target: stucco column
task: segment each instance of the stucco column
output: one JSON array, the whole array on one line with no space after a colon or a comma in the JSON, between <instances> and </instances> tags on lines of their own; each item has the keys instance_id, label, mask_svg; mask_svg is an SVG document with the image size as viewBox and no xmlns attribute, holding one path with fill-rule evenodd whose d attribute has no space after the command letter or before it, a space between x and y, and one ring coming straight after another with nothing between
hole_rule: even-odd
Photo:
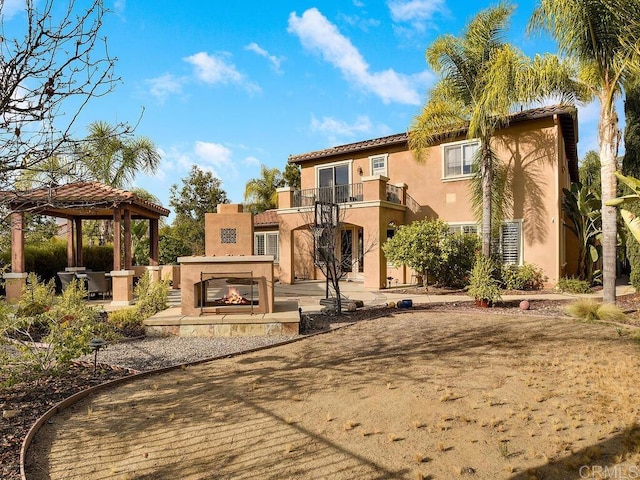
<instances>
[{"instance_id":1,"label":"stucco column","mask_svg":"<svg viewBox=\"0 0 640 480\"><path fill-rule=\"evenodd\" d=\"M117 271L121 270L121 213L119 208L114 208L113 211L114 233L113 246L113 269Z\"/></svg>"},{"instance_id":2,"label":"stucco column","mask_svg":"<svg viewBox=\"0 0 640 480\"><path fill-rule=\"evenodd\" d=\"M293 231L280 224L279 237L280 244L279 261L280 272L279 277L280 284L294 284L294 264L293 253L294 238Z\"/></svg>"},{"instance_id":3,"label":"stucco column","mask_svg":"<svg viewBox=\"0 0 640 480\"><path fill-rule=\"evenodd\" d=\"M150 277L152 283L157 282L159 282L161 278L161 267L157 265L149 265L151 266L146 266L146 271L149 273Z\"/></svg>"},{"instance_id":4,"label":"stucco column","mask_svg":"<svg viewBox=\"0 0 640 480\"><path fill-rule=\"evenodd\" d=\"M125 209L124 212L124 266L125 270L130 270L132 266L132 253L131 230L131 213L129 209Z\"/></svg>"},{"instance_id":5,"label":"stucco column","mask_svg":"<svg viewBox=\"0 0 640 480\"><path fill-rule=\"evenodd\" d=\"M149 266L159 266L159 223L158 219L149 219L149 252L150 250L149 259Z\"/></svg>"},{"instance_id":6,"label":"stucco column","mask_svg":"<svg viewBox=\"0 0 640 480\"><path fill-rule=\"evenodd\" d=\"M363 184L363 201L386 201L387 197L386 190L386 186L389 178L381 175L372 175L374 176L362 177L361 181Z\"/></svg>"},{"instance_id":7,"label":"stucco column","mask_svg":"<svg viewBox=\"0 0 640 480\"><path fill-rule=\"evenodd\" d=\"M280 209L289 208L293 207L293 194L294 190L290 187L282 187L277 189L278 201L278 208Z\"/></svg>"},{"instance_id":8,"label":"stucco column","mask_svg":"<svg viewBox=\"0 0 640 480\"><path fill-rule=\"evenodd\" d=\"M364 288L379 289L386 286L386 279L387 273L386 264L386 260L383 254L381 246L386 240L386 229L380 228L380 224L366 223L363 228L364 238L375 238L376 244L369 248L365 254L364 283Z\"/></svg>"},{"instance_id":9,"label":"stucco column","mask_svg":"<svg viewBox=\"0 0 640 480\"><path fill-rule=\"evenodd\" d=\"M133 293L133 280L135 272L134 270L115 270L110 272L112 283L112 299L111 306L126 306L134 304Z\"/></svg>"}]
</instances>

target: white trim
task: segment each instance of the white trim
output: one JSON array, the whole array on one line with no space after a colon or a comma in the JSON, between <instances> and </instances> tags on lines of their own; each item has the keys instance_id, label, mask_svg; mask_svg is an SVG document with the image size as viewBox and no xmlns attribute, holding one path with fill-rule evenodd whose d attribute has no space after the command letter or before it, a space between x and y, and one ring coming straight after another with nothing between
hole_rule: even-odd
<instances>
[{"instance_id":1,"label":"white trim","mask_svg":"<svg viewBox=\"0 0 640 480\"><path fill-rule=\"evenodd\" d=\"M330 168L338 166L347 165L348 167L348 177L349 175L348 185L353 183L352 179L353 159L348 160L323 164L319 164L314 166L315 172L315 188L320 188L319 183L319 170L322 169Z\"/></svg>"},{"instance_id":2,"label":"white trim","mask_svg":"<svg viewBox=\"0 0 640 480\"><path fill-rule=\"evenodd\" d=\"M384 154L369 156L369 162L370 172L371 176L377 175L381 175L387 177L388 175L388 160L389 154L388 153ZM375 159L383 159L384 165L383 172L374 172L373 163Z\"/></svg>"},{"instance_id":3,"label":"white trim","mask_svg":"<svg viewBox=\"0 0 640 480\"><path fill-rule=\"evenodd\" d=\"M254 252L256 256L264 256L269 255L269 246L273 247L270 241L269 243L268 236L270 235L275 236L275 243L276 255L271 255L274 259L274 263L277 264L279 263L280 241L279 230L270 230L268 231L264 231L254 232ZM262 236L264 239L264 253L262 254L258 253L257 246L257 241L259 236Z\"/></svg>"},{"instance_id":4,"label":"white trim","mask_svg":"<svg viewBox=\"0 0 640 480\"><path fill-rule=\"evenodd\" d=\"M523 219L512 219L508 220L503 220L500 231L500 246L502 251L503 235L503 228L505 224L516 224L518 231L518 256L517 263L513 264L519 266L523 265L524 253L524 240L523 223ZM501 257L503 254L501 250ZM500 259L504 260L503 258Z\"/></svg>"},{"instance_id":5,"label":"white trim","mask_svg":"<svg viewBox=\"0 0 640 480\"><path fill-rule=\"evenodd\" d=\"M467 144L472 144L477 143L479 149L480 147L480 140L476 138L472 139L467 139L459 141L446 143L441 144L441 177L442 181L449 181L469 179L469 178L473 177L473 173L454 175L447 176L446 173L447 169L446 160L446 150L449 148L459 146L463 146ZM464 164L464 158L461 158L461 168Z\"/></svg>"}]
</instances>

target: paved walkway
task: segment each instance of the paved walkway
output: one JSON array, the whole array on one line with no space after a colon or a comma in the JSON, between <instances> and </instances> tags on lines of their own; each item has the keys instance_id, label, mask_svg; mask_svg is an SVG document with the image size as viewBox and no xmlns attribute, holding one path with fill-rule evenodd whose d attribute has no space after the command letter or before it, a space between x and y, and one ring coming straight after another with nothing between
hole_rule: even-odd
<instances>
[{"instance_id":1,"label":"paved walkway","mask_svg":"<svg viewBox=\"0 0 640 480\"><path fill-rule=\"evenodd\" d=\"M353 300L362 300L366 306L381 305L392 301L396 302L403 299L410 299L415 303L453 302L471 301L470 297L464 293L448 294L430 294L427 289L425 294L402 293L402 286L383 290L375 290L365 289L361 282L348 282L344 281L340 283L341 294ZM325 281L304 281L289 285L276 284L275 291L276 300L288 299L289 300L296 299L306 313L320 310L319 300L325 297ZM602 299L602 292L587 294L549 293L541 293L531 292L531 294L503 295L503 300L514 300L528 298L563 300L568 300L582 297ZM635 289L624 281L615 287L617 296L635 293Z\"/></svg>"}]
</instances>

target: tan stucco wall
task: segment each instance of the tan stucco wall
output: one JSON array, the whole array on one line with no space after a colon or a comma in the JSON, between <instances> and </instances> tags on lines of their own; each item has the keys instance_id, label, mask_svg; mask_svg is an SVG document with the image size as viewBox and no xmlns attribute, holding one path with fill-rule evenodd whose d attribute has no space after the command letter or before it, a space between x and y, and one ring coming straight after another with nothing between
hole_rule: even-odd
<instances>
[{"instance_id":1,"label":"tan stucco wall","mask_svg":"<svg viewBox=\"0 0 640 480\"><path fill-rule=\"evenodd\" d=\"M236 255L252 255L254 243L253 226L253 215L249 212L243 212L243 205L235 204L220 204L217 208L217 213L205 213L205 255L209 256ZM221 234L222 229L235 229L236 239L235 243L222 243Z\"/></svg>"},{"instance_id":2,"label":"tan stucco wall","mask_svg":"<svg viewBox=\"0 0 640 480\"><path fill-rule=\"evenodd\" d=\"M373 288L385 287L387 276L399 277L405 282L410 281L411 272L389 270L379 247L386 239L386 227L392 221L399 225L421 218L437 218L454 223L476 223L471 208L469 179L443 180L442 145L430 148L426 161L420 163L415 160L412 153L402 146L386 147L376 150L346 155L322 162L309 162L302 165L302 189L316 188L317 164L328 165L348 161L351 166L351 183L359 183L370 174L370 156L380 154L388 154L387 175L391 184L406 183L408 194L422 206L419 213L415 214L404 208L381 203L368 206L366 202L346 204L344 222L363 227L366 240L377 245L365 254L365 286ZM493 146L499 157L505 161L511 186L505 199L513 204L505 220L522 220L522 259L543 269L551 284L555 284L560 276L564 275L561 240L562 219L561 208L562 187L570 183L559 128L552 117L513 124L494 140ZM302 213L288 209L280 212L281 228L281 257L285 248L283 241L290 245L294 238L288 238L288 233L305 224ZM292 280L293 272L289 278L284 272L286 266L281 262L282 270L281 279ZM300 260L290 262L300 272ZM568 249L565 256L570 260L572 252Z\"/></svg>"}]
</instances>

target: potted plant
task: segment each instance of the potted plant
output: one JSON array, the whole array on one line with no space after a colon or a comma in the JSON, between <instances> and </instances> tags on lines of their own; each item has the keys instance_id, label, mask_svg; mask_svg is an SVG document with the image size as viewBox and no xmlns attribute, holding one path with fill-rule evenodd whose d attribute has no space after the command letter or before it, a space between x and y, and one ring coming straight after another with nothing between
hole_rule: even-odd
<instances>
[{"instance_id":1,"label":"potted plant","mask_svg":"<svg viewBox=\"0 0 640 480\"><path fill-rule=\"evenodd\" d=\"M467 292L469 296L474 298L477 306L487 307L501 300L500 291L498 281L495 277L495 266L493 260L482 255L478 255L469 278L470 284Z\"/></svg>"}]
</instances>

